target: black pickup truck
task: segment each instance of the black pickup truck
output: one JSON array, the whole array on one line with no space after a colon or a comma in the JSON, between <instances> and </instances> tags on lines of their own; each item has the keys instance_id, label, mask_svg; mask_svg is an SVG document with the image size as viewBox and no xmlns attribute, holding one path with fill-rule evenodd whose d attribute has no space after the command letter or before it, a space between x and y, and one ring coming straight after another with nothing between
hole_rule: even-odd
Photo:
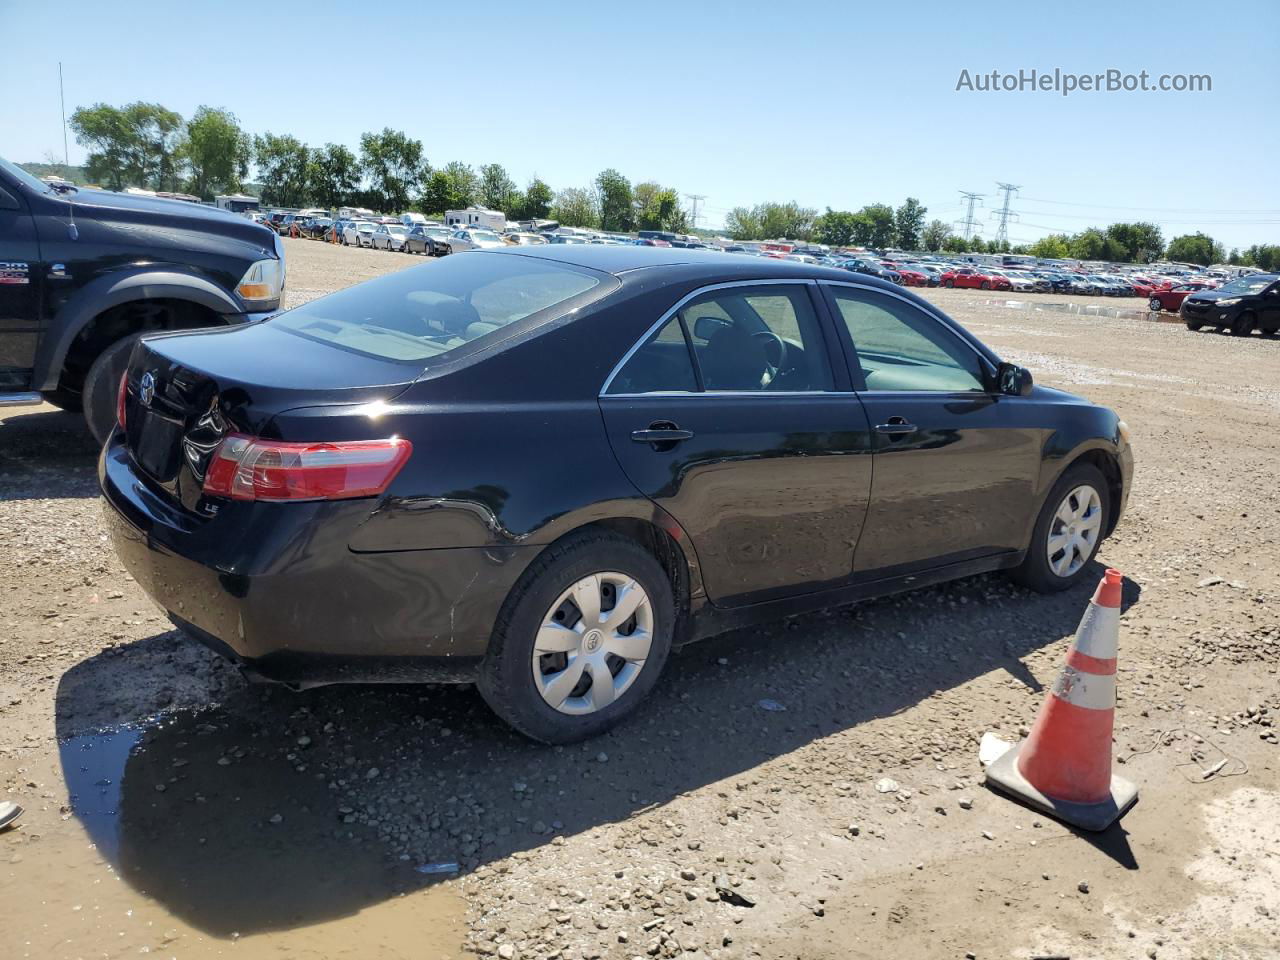
<instances>
[{"instance_id":1,"label":"black pickup truck","mask_svg":"<svg viewBox=\"0 0 1280 960\"><path fill-rule=\"evenodd\" d=\"M117 386L136 338L147 332L219 326L249 321L278 311L284 292L285 266L281 241L273 231L236 214L188 202L45 183L0 157L0 407L49 402L65 409L82 409L92 434L104 442L114 422Z\"/></svg>"}]
</instances>

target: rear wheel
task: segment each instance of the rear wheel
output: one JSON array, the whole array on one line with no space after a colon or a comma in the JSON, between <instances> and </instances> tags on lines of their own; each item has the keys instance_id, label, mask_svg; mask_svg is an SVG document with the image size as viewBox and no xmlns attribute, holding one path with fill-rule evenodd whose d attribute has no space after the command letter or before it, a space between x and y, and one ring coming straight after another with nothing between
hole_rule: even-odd
<instances>
[{"instance_id":1,"label":"rear wheel","mask_svg":"<svg viewBox=\"0 0 1280 960\"><path fill-rule=\"evenodd\" d=\"M675 612L671 583L655 558L635 542L603 532L570 539L541 555L513 590L499 615L477 685L486 702L505 721L529 738L549 743L572 743L604 732L632 711L654 686L670 652Z\"/></svg>"},{"instance_id":2,"label":"rear wheel","mask_svg":"<svg viewBox=\"0 0 1280 960\"><path fill-rule=\"evenodd\" d=\"M1151 297L1148 302L1149 310L1153 312L1161 312L1163 309L1163 304L1159 298Z\"/></svg>"},{"instance_id":3,"label":"rear wheel","mask_svg":"<svg viewBox=\"0 0 1280 960\"><path fill-rule=\"evenodd\" d=\"M1015 581L1037 592L1050 593L1068 589L1084 576L1104 537L1110 514L1109 493L1105 479L1098 468L1088 463L1078 463L1069 468L1059 479L1045 500L1035 525L1026 557L1010 574Z\"/></svg>"},{"instance_id":4,"label":"rear wheel","mask_svg":"<svg viewBox=\"0 0 1280 960\"><path fill-rule=\"evenodd\" d=\"M81 395L85 420L96 441L104 445L116 421L116 404L120 379L126 370L131 351L142 334L134 334L120 339L111 344L96 358L86 374Z\"/></svg>"}]
</instances>

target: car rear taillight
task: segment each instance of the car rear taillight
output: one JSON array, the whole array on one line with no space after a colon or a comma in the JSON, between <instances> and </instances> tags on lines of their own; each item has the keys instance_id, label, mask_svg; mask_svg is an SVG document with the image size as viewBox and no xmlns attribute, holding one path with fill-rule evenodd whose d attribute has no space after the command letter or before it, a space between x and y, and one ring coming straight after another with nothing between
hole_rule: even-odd
<instances>
[{"instance_id":1,"label":"car rear taillight","mask_svg":"<svg viewBox=\"0 0 1280 960\"><path fill-rule=\"evenodd\" d=\"M117 421L120 427L124 429L126 425L126 412L127 384L128 375L126 371L121 377L118 389L117 402Z\"/></svg>"},{"instance_id":2,"label":"car rear taillight","mask_svg":"<svg viewBox=\"0 0 1280 960\"><path fill-rule=\"evenodd\" d=\"M269 440L230 433L220 441L210 460L203 486L205 495L252 501L331 500L379 495L384 492L411 454L412 446L407 439L395 438L365 441L294 443Z\"/></svg>"}]
</instances>

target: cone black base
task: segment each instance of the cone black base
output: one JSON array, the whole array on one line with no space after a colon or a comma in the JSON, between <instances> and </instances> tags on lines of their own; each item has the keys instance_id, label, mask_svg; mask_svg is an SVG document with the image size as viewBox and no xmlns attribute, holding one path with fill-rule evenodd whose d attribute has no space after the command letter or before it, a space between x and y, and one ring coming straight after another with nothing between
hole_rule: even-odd
<instances>
[{"instance_id":1,"label":"cone black base","mask_svg":"<svg viewBox=\"0 0 1280 960\"><path fill-rule=\"evenodd\" d=\"M1111 779L1111 795L1108 800L1094 804L1082 804L1059 800L1044 795L1024 778L1017 767L1017 758L1022 745L1018 744L1007 751L986 769L986 780L988 785L1023 803L1068 824L1095 832L1102 832L1122 816L1138 801L1138 788L1129 781L1113 775Z\"/></svg>"}]
</instances>

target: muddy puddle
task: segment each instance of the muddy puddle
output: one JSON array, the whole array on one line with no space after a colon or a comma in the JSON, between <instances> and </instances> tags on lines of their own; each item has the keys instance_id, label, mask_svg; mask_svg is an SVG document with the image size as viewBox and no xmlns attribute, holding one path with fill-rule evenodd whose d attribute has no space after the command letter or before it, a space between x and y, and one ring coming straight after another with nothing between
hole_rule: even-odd
<instances>
[{"instance_id":1,"label":"muddy puddle","mask_svg":"<svg viewBox=\"0 0 1280 960\"><path fill-rule=\"evenodd\" d=\"M0 834L0 895L5 905L0 951L5 958L178 957L460 958L464 905L450 881L416 872L414 864L388 860L384 845L338 816L332 773L311 769L302 749L265 750L260 747L270 733L211 712L180 715L147 726L66 736L58 743L65 800L52 794L21 798L29 809L19 829Z\"/></svg>"}]
</instances>

